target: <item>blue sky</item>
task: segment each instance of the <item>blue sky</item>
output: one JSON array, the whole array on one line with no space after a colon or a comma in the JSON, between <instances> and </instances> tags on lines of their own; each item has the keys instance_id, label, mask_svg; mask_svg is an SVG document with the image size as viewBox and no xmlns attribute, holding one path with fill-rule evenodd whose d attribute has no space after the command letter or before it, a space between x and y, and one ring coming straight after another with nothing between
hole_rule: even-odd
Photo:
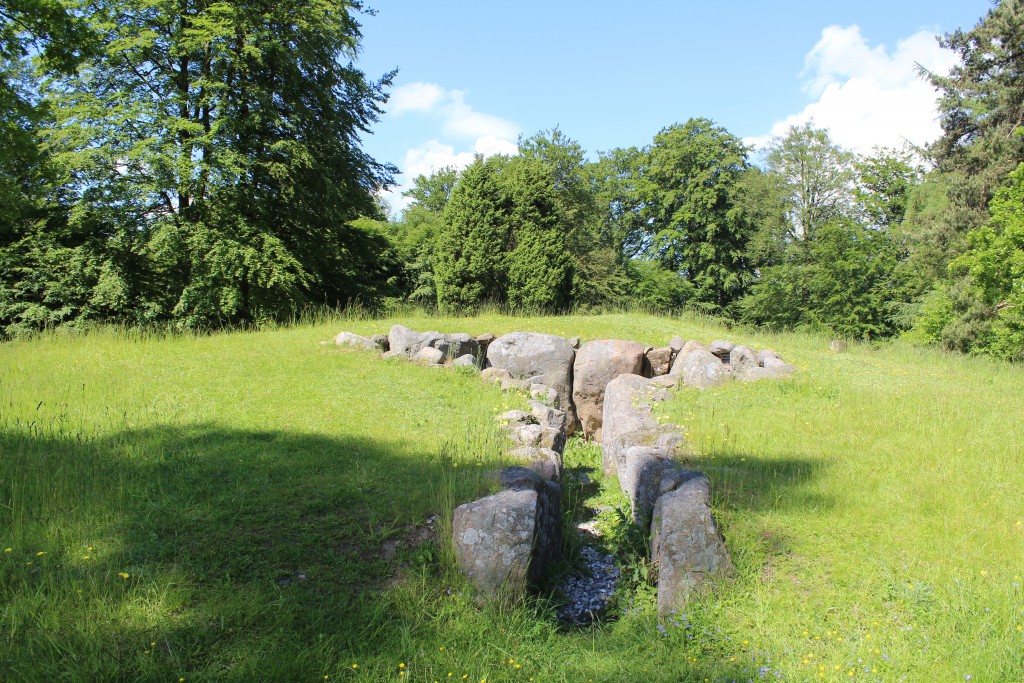
<instances>
[{"instance_id":1,"label":"blue sky","mask_svg":"<svg viewBox=\"0 0 1024 683\"><path fill-rule=\"evenodd\" d=\"M387 113L363 146L376 159L395 163L403 172L400 183L440 165L466 163L474 153L511 152L518 136L557 126L591 152L648 143L662 127L698 116L708 117L749 142L759 146L791 124L812 118L845 146L867 153L873 145L923 144L936 136L934 94L914 73L914 63L945 71L955 62L933 39L936 34L974 26L989 8L988 0L841 0L709 3L636 1L632 3L520 0L509 2L447 0L390 2L369 0L377 16L362 16L363 44L357 64L371 79L398 68ZM398 190L387 198L397 210L401 206Z\"/></svg>"}]
</instances>

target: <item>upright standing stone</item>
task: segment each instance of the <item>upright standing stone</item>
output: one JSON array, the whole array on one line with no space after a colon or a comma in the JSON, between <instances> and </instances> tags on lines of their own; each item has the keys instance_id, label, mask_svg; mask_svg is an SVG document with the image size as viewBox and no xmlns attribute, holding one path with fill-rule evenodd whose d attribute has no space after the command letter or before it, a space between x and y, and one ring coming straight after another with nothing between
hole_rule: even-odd
<instances>
[{"instance_id":1,"label":"upright standing stone","mask_svg":"<svg viewBox=\"0 0 1024 683\"><path fill-rule=\"evenodd\" d=\"M636 342L616 340L600 340L588 342L580 347L576 354L573 372L573 399L584 434L591 437L596 435L601 430L605 388L610 381L623 374L641 375L644 361L644 347Z\"/></svg>"},{"instance_id":2,"label":"upright standing stone","mask_svg":"<svg viewBox=\"0 0 1024 683\"><path fill-rule=\"evenodd\" d=\"M558 336L536 333L517 332L500 336L488 345L487 358L491 367L508 371L512 379L525 382L527 390L530 384L542 384L553 388L557 393L559 407L567 413L567 434L571 435L577 428L576 412L572 402L572 380L575 352L568 340Z\"/></svg>"},{"instance_id":3,"label":"upright standing stone","mask_svg":"<svg viewBox=\"0 0 1024 683\"><path fill-rule=\"evenodd\" d=\"M682 610L690 598L709 578L731 576L734 572L734 567L724 540L712 513L710 503L710 486L706 476L700 475L683 482L677 489L658 498L653 510L651 530L651 557L658 565L658 613L664 617L674 610Z\"/></svg>"},{"instance_id":4,"label":"upright standing stone","mask_svg":"<svg viewBox=\"0 0 1024 683\"><path fill-rule=\"evenodd\" d=\"M507 490L455 508L453 521L453 538L457 564L482 594L489 598L503 598L514 600L524 594L529 581L529 573L537 526L538 494L533 490Z\"/></svg>"},{"instance_id":5,"label":"upright standing stone","mask_svg":"<svg viewBox=\"0 0 1024 683\"><path fill-rule=\"evenodd\" d=\"M648 404L642 403L642 394L647 391L651 380L635 374L623 374L609 382L605 391L603 409L603 426L600 440L602 449L602 466L605 474L619 474L620 464L624 461L625 451L633 442L631 435L651 434L654 439L662 428L651 412Z\"/></svg>"}]
</instances>

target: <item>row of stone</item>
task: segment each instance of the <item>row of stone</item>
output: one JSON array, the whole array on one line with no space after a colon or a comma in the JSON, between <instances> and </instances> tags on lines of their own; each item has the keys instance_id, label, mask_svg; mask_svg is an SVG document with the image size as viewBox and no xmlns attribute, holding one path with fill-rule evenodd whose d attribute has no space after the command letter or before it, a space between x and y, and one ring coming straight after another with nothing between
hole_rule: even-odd
<instances>
[{"instance_id":1,"label":"row of stone","mask_svg":"<svg viewBox=\"0 0 1024 683\"><path fill-rule=\"evenodd\" d=\"M335 340L337 344L383 350L388 357L404 357L435 365L448 364L481 367L483 379L531 392L531 411L512 411L500 417L514 445L508 452L523 464L497 473L501 492L456 508L453 539L459 564L484 596L519 596L561 552L560 482L565 438L579 429L601 442L604 473L617 476L630 502L634 522L650 529L652 559L659 565L658 608L663 615L682 605L707 576L731 574L733 565L710 508L710 487L705 474L683 468L673 457L685 441L678 431L660 426L651 413L651 402L669 397L668 389L683 385L704 389L735 380L746 381L785 377L795 370L774 352L717 340L708 346L677 337L660 349L622 340L598 340L584 344L552 335L518 332L500 336L417 332L396 324L387 336L367 338L342 332Z\"/></svg>"},{"instance_id":2,"label":"row of stone","mask_svg":"<svg viewBox=\"0 0 1024 683\"><path fill-rule=\"evenodd\" d=\"M562 539L560 482L563 474L563 457L566 438L567 413L551 405L557 396L545 386L537 384L532 386L536 397L530 401L530 411L512 410L497 417L500 427L506 431L511 444L507 454L523 465L503 469L496 475L502 491L457 507L453 516L453 543L457 564L484 597L516 600L561 557Z\"/></svg>"},{"instance_id":3,"label":"row of stone","mask_svg":"<svg viewBox=\"0 0 1024 683\"><path fill-rule=\"evenodd\" d=\"M606 475L617 475L622 489L630 502L633 522L649 529L651 559L658 567L657 605L659 614L664 616L682 608L695 590L699 590L706 579L731 575L734 569L726 544L711 510L710 483L703 473L685 468L674 458L684 442L683 436L674 427L661 425L653 416L652 403L666 398L666 393L656 380L636 375L621 375L607 384L603 406L602 467Z\"/></svg>"},{"instance_id":4,"label":"row of stone","mask_svg":"<svg viewBox=\"0 0 1024 683\"><path fill-rule=\"evenodd\" d=\"M747 381L785 377L795 369L771 350L759 350L725 341L715 341L707 347L698 342L675 337L665 347L648 347L637 342L618 340L597 340L581 344L579 340L537 333L515 332L498 337L488 334L473 337L464 333L417 332L400 325L394 325L389 334L368 338L345 332L335 337L336 344L384 350L386 357L404 357L435 365L448 363L482 368L484 379L500 381L503 387L529 390L538 385L555 394L554 405L567 413L566 434L571 435L581 428L587 437L600 438L604 389L614 377L630 374L649 378L668 376L658 384L666 388L682 385L705 389L737 379Z\"/></svg>"}]
</instances>

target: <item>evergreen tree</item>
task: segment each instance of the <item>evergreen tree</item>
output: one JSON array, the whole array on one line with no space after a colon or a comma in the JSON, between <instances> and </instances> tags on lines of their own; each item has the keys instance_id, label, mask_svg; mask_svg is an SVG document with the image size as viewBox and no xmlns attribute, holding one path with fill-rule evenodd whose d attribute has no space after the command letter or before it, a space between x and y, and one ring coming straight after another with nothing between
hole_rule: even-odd
<instances>
[{"instance_id":1,"label":"evergreen tree","mask_svg":"<svg viewBox=\"0 0 1024 683\"><path fill-rule=\"evenodd\" d=\"M535 159L498 157L485 160L480 157L464 171L452 194L444 213L435 256L438 305L445 310L463 310L486 302L507 303L530 310L562 309L571 299L572 266L564 243L555 192L551 186L547 169Z\"/></svg>"},{"instance_id":2,"label":"evergreen tree","mask_svg":"<svg viewBox=\"0 0 1024 683\"><path fill-rule=\"evenodd\" d=\"M570 303L573 268L566 242L556 189L549 183L548 171L542 164L525 157L509 159L503 174L505 190L510 201L509 219L514 245L507 258L508 278L508 301L511 305L529 310L562 310Z\"/></svg>"},{"instance_id":3,"label":"evergreen tree","mask_svg":"<svg viewBox=\"0 0 1024 683\"><path fill-rule=\"evenodd\" d=\"M498 156L485 160L480 156L465 169L453 190L444 212L435 250L435 278L438 306L443 310L464 310L486 301L501 302L506 301L508 280L505 274L505 260L511 244L511 227L508 220L509 202L501 186L500 165L505 161Z\"/></svg>"}]
</instances>

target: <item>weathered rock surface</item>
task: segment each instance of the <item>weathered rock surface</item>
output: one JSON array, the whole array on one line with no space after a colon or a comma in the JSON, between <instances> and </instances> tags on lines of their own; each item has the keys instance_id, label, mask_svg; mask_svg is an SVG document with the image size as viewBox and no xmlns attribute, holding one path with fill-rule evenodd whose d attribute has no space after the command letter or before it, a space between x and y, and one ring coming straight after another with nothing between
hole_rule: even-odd
<instances>
[{"instance_id":1,"label":"weathered rock surface","mask_svg":"<svg viewBox=\"0 0 1024 683\"><path fill-rule=\"evenodd\" d=\"M349 332L341 332L333 340L335 345L354 348L379 351L378 345L368 338Z\"/></svg>"},{"instance_id":2,"label":"weathered rock surface","mask_svg":"<svg viewBox=\"0 0 1024 683\"><path fill-rule=\"evenodd\" d=\"M605 474L617 474L627 448L632 445L642 445L637 442L646 434L651 434L653 440L662 428L651 413L649 403L642 401L651 381L638 375L626 374L618 377L609 382L605 390L603 410L603 427L600 441L602 449L602 466Z\"/></svg>"},{"instance_id":3,"label":"weathered rock surface","mask_svg":"<svg viewBox=\"0 0 1024 683\"><path fill-rule=\"evenodd\" d=\"M507 490L455 508L453 522L453 538L457 564L483 596L514 600L523 594L528 586L531 562L537 534L539 497L535 490Z\"/></svg>"},{"instance_id":4,"label":"weathered rock surface","mask_svg":"<svg viewBox=\"0 0 1024 683\"><path fill-rule=\"evenodd\" d=\"M512 457L523 462L524 467L533 471L548 480L560 482L563 474L563 459L561 453L550 449L533 447L519 447L506 452Z\"/></svg>"},{"instance_id":5,"label":"weathered rock surface","mask_svg":"<svg viewBox=\"0 0 1024 683\"><path fill-rule=\"evenodd\" d=\"M480 350L479 344L476 339L465 333L455 333L453 334L442 334L431 341L431 346L439 350L448 358L458 358L465 355L471 355L475 357L479 354Z\"/></svg>"},{"instance_id":6,"label":"weathered rock surface","mask_svg":"<svg viewBox=\"0 0 1024 683\"><path fill-rule=\"evenodd\" d=\"M556 429L565 433L567 421L567 414L563 411L548 405L540 401L534 400L530 402L532 416L538 423L544 427Z\"/></svg>"},{"instance_id":7,"label":"weathered rock surface","mask_svg":"<svg viewBox=\"0 0 1024 683\"><path fill-rule=\"evenodd\" d=\"M542 438L543 428L538 424L526 424L524 425L517 425L511 428L509 435L513 442L524 446L533 447L539 447Z\"/></svg>"},{"instance_id":8,"label":"weathered rock surface","mask_svg":"<svg viewBox=\"0 0 1024 683\"><path fill-rule=\"evenodd\" d=\"M763 366L766 359L769 358L775 358L777 359L782 357L775 351L770 349L764 349L757 352L757 357L758 365Z\"/></svg>"},{"instance_id":9,"label":"weathered rock surface","mask_svg":"<svg viewBox=\"0 0 1024 683\"><path fill-rule=\"evenodd\" d=\"M721 340L717 340L712 342L708 349L711 353L726 362L729 362L729 355L736 345L732 342Z\"/></svg>"},{"instance_id":10,"label":"weathered rock surface","mask_svg":"<svg viewBox=\"0 0 1024 683\"><path fill-rule=\"evenodd\" d=\"M605 389L609 382L623 374L641 375L644 361L644 347L636 342L617 340L599 340L585 343L577 352L573 369L572 395L584 434L594 436L602 427Z\"/></svg>"},{"instance_id":11,"label":"weathered rock surface","mask_svg":"<svg viewBox=\"0 0 1024 683\"><path fill-rule=\"evenodd\" d=\"M750 373L759 368L756 352L748 346L742 345L736 345L730 353L730 364L735 378L741 380L745 380Z\"/></svg>"},{"instance_id":12,"label":"weathered rock surface","mask_svg":"<svg viewBox=\"0 0 1024 683\"><path fill-rule=\"evenodd\" d=\"M379 346L382 351L386 353L386 352L390 351L390 345L389 340L387 335L381 334L376 334L370 338L373 342Z\"/></svg>"},{"instance_id":13,"label":"weathered rock surface","mask_svg":"<svg viewBox=\"0 0 1024 683\"><path fill-rule=\"evenodd\" d=\"M500 336L488 345L487 358L492 368L505 369L513 380L525 381L527 390L530 384L542 384L553 388L558 395L559 407L567 412L567 434L571 435L577 428L576 414L572 401L572 376L575 351L569 341L558 336L536 333L517 332Z\"/></svg>"},{"instance_id":14,"label":"weathered rock surface","mask_svg":"<svg viewBox=\"0 0 1024 683\"><path fill-rule=\"evenodd\" d=\"M734 573L733 563L710 507L710 484L703 474L685 480L674 490L659 497L654 507L651 526L651 557L659 566L658 595L658 613L664 617L675 610L682 610L691 596L709 579L729 576Z\"/></svg>"},{"instance_id":15,"label":"weathered rock surface","mask_svg":"<svg viewBox=\"0 0 1024 683\"><path fill-rule=\"evenodd\" d=\"M669 341L669 346L675 354L676 353L680 352L684 347L686 343L686 340L679 336L675 336Z\"/></svg>"},{"instance_id":16,"label":"weathered rock surface","mask_svg":"<svg viewBox=\"0 0 1024 683\"><path fill-rule=\"evenodd\" d=\"M690 352L676 361L672 369L672 373L680 375L684 385L701 389L722 385L732 380L732 375L719 358L713 355L708 351L698 349Z\"/></svg>"},{"instance_id":17,"label":"weathered rock surface","mask_svg":"<svg viewBox=\"0 0 1024 683\"><path fill-rule=\"evenodd\" d=\"M630 503L633 522L644 527L649 522L651 513L660 491L662 477L667 469L671 468L671 463L660 449L655 446L633 445L625 449L619 469L619 482Z\"/></svg>"},{"instance_id":18,"label":"weathered rock surface","mask_svg":"<svg viewBox=\"0 0 1024 683\"><path fill-rule=\"evenodd\" d=\"M530 470L523 468L512 467L501 470L500 479L502 487L508 490L533 490L538 496L537 525L535 529L534 544L534 559L530 566L529 581L534 584L547 568L561 558L562 544L561 487L553 481L549 480Z\"/></svg>"},{"instance_id":19,"label":"weathered rock surface","mask_svg":"<svg viewBox=\"0 0 1024 683\"><path fill-rule=\"evenodd\" d=\"M833 353L843 353L847 352L848 348L848 344L845 340L835 339L830 342L829 350Z\"/></svg>"},{"instance_id":20,"label":"weathered rock surface","mask_svg":"<svg viewBox=\"0 0 1024 683\"><path fill-rule=\"evenodd\" d=\"M561 556L561 523L560 516L561 490L559 485L526 468L513 467L500 471L499 476L503 492L457 507L453 519L453 538L457 563L484 597L512 600L520 599L528 586L535 583L545 570Z\"/></svg>"},{"instance_id":21,"label":"weathered rock surface","mask_svg":"<svg viewBox=\"0 0 1024 683\"><path fill-rule=\"evenodd\" d=\"M445 358L456 358L468 354L475 356L479 355L479 345L477 341L465 333L444 334L437 331L417 332L403 326L395 324L391 329L388 336L391 353L400 353L413 358L424 348L434 348L440 351Z\"/></svg>"},{"instance_id":22,"label":"weathered rock surface","mask_svg":"<svg viewBox=\"0 0 1024 683\"><path fill-rule=\"evenodd\" d=\"M486 357L486 347L496 338L494 334L490 333L486 333L475 336L479 346L481 357Z\"/></svg>"},{"instance_id":23,"label":"weathered rock surface","mask_svg":"<svg viewBox=\"0 0 1024 683\"><path fill-rule=\"evenodd\" d=\"M700 342L696 340L692 340L685 343L684 345L676 355L676 362L693 350L706 350L706 347Z\"/></svg>"},{"instance_id":24,"label":"weathered rock surface","mask_svg":"<svg viewBox=\"0 0 1024 683\"><path fill-rule=\"evenodd\" d=\"M452 363L453 366L458 367L477 367L477 362L476 357L471 354L466 354L456 358Z\"/></svg>"},{"instance_id":25,"label":"weathered rock surface","mask_svg":"<svg viewBox=\"0 0 1024 683\"><path fill-rule=\"evenodd\" d=\"M527 392L530 385L530 380L525 380L510 378L512 379L506 379L501 381L501 386L502 390L507 391L513 390Z\"/></svg>"},{"instance_id":26,"label":"weathered rock surface","mask_svg":"<svg viewBox=\"0 0 1024 683\"><path fill-rule=\"evenodd\" d=\"M500 383L511 379L511 375L507 370L499 368L489 367L482 370L481 375L482 380L494 383Z\"/></svg>"},{"instance_id":27,"label":"weathered rock surface","mask_svg":"<svg viewBox=\"0 0 1024 683\"><path fill-rule=\"evenodd\" d=\"M396 324L391 329L388 335L391 354L402 354L408 357L414 357L420 350L431 346L433 341L442 335L438 332L430 332L420 333L403 326Z\"/></svg>"},{"instance_id":28,"label":"weathered rock surface","mask_svg":"<svg viewBox=\"0 0 1024 683\"><path fill-rule=\"evenodd\" d=\"M674 351L670 346L651 349L646 354L647 364L650 369L650 376L655 377L666 375L670 370Z\"/></svg>"},{"instance_id":29,"label":"weathered rock surface","mask_svg":"<svg viewBox=\"0 0 1024 683\"><path fill-rule=\"evenodd\" d=\"M431 347L427 347L419 350L414 356L414 360L432 365L442 365L446 359L446 355L439 350Z\"/></svg>"},{"instance_id":30,"label":"weathered rock surface","mask_svg":"<svg viewBox=\"0 0 1024 683\"><path fill-rule=\"evenodd\" d=\"M652 378L650 382L650 386L662 389L678 389L682 379L680 375L676 374L669 374Z\"/></svg>"},{"instance_id":31,"label":"weathered rock surface","mask_svg":"<svg viewBox=\"0 0 1024 683\"><path fill-rule=\"evenodd\" d=\"M559 407L557 391L551 387L541 384L530 384L530 392L531 398L556 408Z\"/></svg>"}]
</instances>

